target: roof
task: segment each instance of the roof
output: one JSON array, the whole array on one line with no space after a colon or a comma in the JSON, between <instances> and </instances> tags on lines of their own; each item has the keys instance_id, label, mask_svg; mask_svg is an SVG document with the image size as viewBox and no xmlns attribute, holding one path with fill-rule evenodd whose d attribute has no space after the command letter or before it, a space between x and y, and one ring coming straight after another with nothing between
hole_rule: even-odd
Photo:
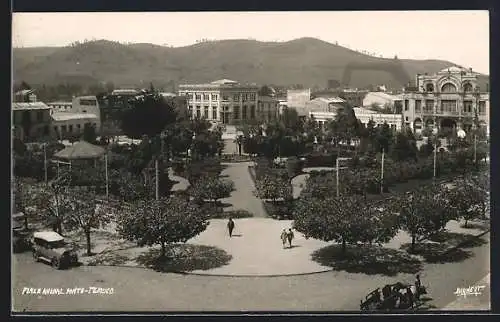
<instances>
[{"instance_id":1,"label":"roof","mask_svg":"<svg viewBox=\"0 0 500 322\"><path fill-rule=\"evenodd\" d=\"M372 110L360 107L354 107L353 109L355 114L377 114L377 112Z\"/></svg>"},{"instance_id":2,"label":"roof","mask_svg":"<svg viewBox=\"0 0 500 322\"><path fill-rule=\"evenodd\" d=\"M346 101L339 97L320 97L315 99L312 101L317 100L322 101L328 103L346 103L344 102Z\"/></svg>"},{"instance_id":3,"label":"roof","mask_svg":"<svg viewBox=\"0 0 500 322\"><path fill-rule=\"evenodd\" d=\"M72 105L72 102L59 102L55 101L57 102L53 102L45 103L49 106L54 105Z\"/></svg>"},{"instance_id":4,"label":"roof","mask_svg":"<svg viewBox=\"0 0 500 322\"><path fill-rule=\"evenodd\" d=\"M106 151L104 148L91 144L85 141L79 141L54 154L54 157L62 159L72 160L83 159L94 159L99 157L103 155Z\"/></svg>"},{"instance_id":5,"label":"roof","mask_svg":"<svg viewBox=\"0 0 500 322\"><path fill-rule=\"evenodd\" d=\"M88 99L86 100L91 99L97 99L97 97L95 96L79 96L77 97L73 97L76 99Z\"/></svg>"},{"instance_id":6,"label":"roof","mask_svg":"<svg viewBox=\"0 0 500 322\"><path fill-rule=\"evenodd\" d=\"M51 116L54 121L66 121L70 120L89 119L98 119L98 118L95 114L89 113L82 113L62 112L53 112Z\"/></svg>"},{"instance_id":7,"label":"roof","mask_svg":"<svg viewBox=\"0 0 500 322\"><path fill-rule=\"evenodd\" d=\"M401 100L401 97L397 95L393 95L382 92L370 92L366 94L365 98L369 95L376 96L384 99L393 100Z\"/></svg>"},{"instance_id":8,"label":"roof","mask_svg":"<svg viewBox=\"0 0 500 322\"><path fill-rule=\"evenodd\" d=\"M467 72L467 69L456 66L451 66L453 67L448 67L441 70L439 73L449 73L447 72L454 73Z\"/></svg>"},{"instance_id":9,"label":"roof","mask_svg":"<svg viewBox=\"0 0 500 322\"><path fill-rule=\"evenodd\" d=\"M50 109L52 108L42 102L13 102L12 105L12 109L19 110L41 110Z\"/></svg>"},{"instance_id":10,"label":"roof","mask_svg":"<svg viewBox=\"0 0 500 322\"><path fill-rule=\"evenodd\" d=\"M231 80L227 79L219 79L221 80L217 80L210 83L212 84L216 84L220 85L225 84L238 84L238 82L236 81Z\"/></svg>"},{"instance_id":11,"label":"roof","mask_svg":"<svg viewBox=\"0 0 500 322\"><path fill-rule=\"evenodd\" d=\"M26 90L21 90L16 92L15 94L16 96L19 95L27 95L32 93L36 91L33 89L24 89Z\"/></svg>"},{"instance_id":12,"label":"roof","mask_svg":"<svg viewBox=\"0 0 500 322\"><path fill-rule=\"evenodd\" d=\"M49 242L52 242L64 240L64 238L60 235L57 233L53 231L43 231L41 232L35 232L33 235L34 238L37 238L42 239Z\"/></svg>"},{"instance_id":13,"label":"roof","mask_svg":"<svg viewBox=\"0 0 500 322\"><path fill-rule=\"evenodd\" d=\"M177 94L168 92L161 92L160 95L166 97L173 97L177 96Z\"/></svg>"},{"instance_id":14,"label":"roof","mask_svg":"<svg viewBox=\"0 0 500 322\"><path fill-rule=\"evenodd\" d=\"M135 89L114 89L111 94L114 95L120 95L126 94L135 95L140 93L140 91Z\"/></svg>"}]
</instances>

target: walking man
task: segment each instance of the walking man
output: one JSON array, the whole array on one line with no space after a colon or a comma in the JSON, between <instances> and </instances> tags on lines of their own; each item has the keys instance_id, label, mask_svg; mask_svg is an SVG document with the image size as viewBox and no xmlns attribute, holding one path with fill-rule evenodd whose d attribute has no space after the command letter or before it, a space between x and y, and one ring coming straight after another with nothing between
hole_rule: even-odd
<instances>
[{"instance_id":1,"label":"walking man","mask_svg":"<svg viewBox=\"0 0 500 322\"><path fill-rule=\"evenodd\" d=\"M293 232L291 228L290 227L287 233L287 237L289 244L290 249L292 246L292 241L294 237L294 236Z\"/></svg>"},{"instance_id":2,"label":"walking man","mask_svg":"<svg viewBox=\"0 0 500 322\"><path fill-rule=\"evenodd\" d=\"M415 286L415 297L418 302L420 299L421 289L421 285L420 276L418 275L416 275Z\"/></svg>"},{"instance_id":3,"label":"walking man","mask_svg":"<svg viewBox=\"0 0 500 322\"><path fill-rule=\"evenodd\" d=\"M283 229L283 230L280 237L282 241L283 245L284 250L286 247L287 238L287 234L286 229Z\"/></svg>"},{"instance_id":4,"label":"walking man","mask_svg":"<svg viewBox=\"0 0 500 322\"><path fill-rule=\"evenodd\" d=\"M232 233L235 226L234 222L230 216L228 223L227 222L227 226L229 233L229 237L232 237Z\"/></svg>"}]
</instances>

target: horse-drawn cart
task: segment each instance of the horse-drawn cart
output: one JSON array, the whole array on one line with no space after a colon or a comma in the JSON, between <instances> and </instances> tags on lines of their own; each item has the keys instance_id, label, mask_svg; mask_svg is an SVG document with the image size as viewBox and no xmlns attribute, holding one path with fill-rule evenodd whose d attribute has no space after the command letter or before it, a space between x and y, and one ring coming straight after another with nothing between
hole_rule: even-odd
<instances>
[{"instance_id":1,"label":"horse-drawn cart","mask_svg":"<svg viewBox=\"0 0 500 322\"><path fill-rule=\"evenodd\" d=\"M416 301L418 297L416 291L412 285L402 283L398 283L385 285L382 289L378 288L368 294L363 301L361 299L360 309L363 311L379 311L402 310L413 310L417 308Z\"/></svg>"}]
</instances>

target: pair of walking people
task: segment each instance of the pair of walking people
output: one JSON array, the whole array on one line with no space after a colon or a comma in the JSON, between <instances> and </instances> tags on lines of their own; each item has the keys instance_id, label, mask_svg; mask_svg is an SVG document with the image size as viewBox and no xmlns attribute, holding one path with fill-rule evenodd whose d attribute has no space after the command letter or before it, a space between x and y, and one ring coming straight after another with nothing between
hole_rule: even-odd
<instances>
[{"instance_id":1,"label":"pair of walking people","mask_svg":"<svg viewBox=\"0 0 500 322\"><path fill-rule=\"evenodd\" d=\"M292 240L294 239L294 235L292 230L290 227L287 232L286 228L285 230L284 228L281 234L281 239L283 244L283 248L287 248L286 245L288 241L288 247L291 248L292 246Z\"/></svg>"}]
</instances>

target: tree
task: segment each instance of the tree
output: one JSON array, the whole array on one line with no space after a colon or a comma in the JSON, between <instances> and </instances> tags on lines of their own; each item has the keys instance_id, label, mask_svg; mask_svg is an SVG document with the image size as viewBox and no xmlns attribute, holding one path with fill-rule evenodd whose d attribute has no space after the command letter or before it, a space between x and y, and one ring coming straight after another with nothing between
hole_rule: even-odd
<instances>
[{"instance_id":1,"label":"tree","mask_svg":"<svg viewBox=\"0 0 500 322\"><path fill-rule=\"evenodd\" d=\"M342 245L342 252L345 256L347 243L355 243L360 242L367 243L381 243L386 242L392 238L397 232L397 223L394 214L389 212L377 213L375 208L366 203L363 197L354 195L355 196L347 196L320 198L310 198L300 199L297 206L294 210L294 228L304 234L306 238L310 237L322 240L327 242L332 241L336 241Z\"/></svg>"},{"instance_id":2,"label":"tree","mask_svg":"<svg viewBox=\"0 0 500 322\"><path fill-rule=\"evenodd\" d=\"M231 192L234 191L234 183L229 180L222 180L216 177L208 176L202 178L196 182L195 186L192 187L192 193L195 199L206 200L214 201L213 202L216 208L219 199L230 197Z\"/></svg>"},{"instance_id":3,"label":"tree","mask_svg":"<svg viewBox=\"0 0 500 322\"><path fill-rule=\"evenodd\" d=\"M279 177L279 176L264 175L264 176L256 181L256 196L261 199L271 199L275 204L277 200L289 200L293 196L292 187L288 179L288 178Z\"/></svg>"},{"instance_id":4,"label":"tree","mask_svg":"<svg viewBox=\"0 0 500 322\"><path fill-rule=\"evenodd\" d=\"M198 207L186 200L177 196L174 196L157 200L142 200L127 207L124 207L118 216L118 231L125 239L137 242L139 246L147 246L161 245L161 257L165 257L167 245L172 243L185 242L203 232L209 224L206 214L200 211Z\"/></svg>"},{"instance_id":5,"label":"tree","mask_svg":"<svg viewBox=\"0 0 500 322\"><path fill-rule=\"evenodd\" d=\"M483 218L486 212L488 199L486 192L470 179L464 179L456 182L455 187L449 194L450 206L454 214L456 219L461 219L465 220L464 227L467 228L469 221L477 218Z\"/></svg>"},{"instance_id":6,"label":"tree","mask_svg":"<svg viewBox=\"0 0 500 322\"><path fill-rule=\"evenodd\" d=\"M60 176L50 183L48 187L43 190L43 197L40 198L43 202L40 208L43 209L42 214L52 226L53 230L62 235L62 226L68 217L71 211L71 207L68 196L68 191L71 181L71 174L64 172L59 175Z\"/></svg>"},{"instance_id":7,"label":"tree","mask_svg":"<svg viewBox=\"0 0 500 322\"><path fill-rule=\"evenodd\" d=\"M41 214L45 209L43 209L47 195L43 186L39 184L35 184L34 182L27 182L23 181L19 178L15 178L13 195L14 193L14 212L21 212L25 215L24 218L24 228L27 229L29 228L29 219Z\"/></svg>"},{"instance_id":8,"label":"tree","mask_svg":"<svg viewBox=\"0 0 500 322\"><path fill-rule=\"evenodd\" d=\"M82 229L86 237L87 255L92 255L91 248L91 230L102 227L110 222L110 215L103 206L99 202L95 193L94 193L89 189L73 188L68 194L68 203L71 210L65 220L65 224L70 228Z\"/></svg>"},{"instance_id":9,"label":"tree","mask_svg":"<svg viewBox=\"0 0 500 322\"><path fill-rule=\"evenodd\" d=\"M452 219L452 214L449 210L449 200L446 196L446 192L442 187L436 186L431 187L421 187L418 189L396 197L392 200L391 209L399 214L399 223L401 228L411 236L411 243L410 252L415 251L415 246L417 242L430 236L442 230L450 219Z\"/></svg>"},{"instance_id":10,"label":"tree","mask_svg":"<svg viewBox=\"0 0 500 322\"><path fill-rule=\"evenodd\" d=\"M132 108L125 110L122 115L121 123L124 134L132 138L137 139L141 138L145 135L150 138L154 137L160 134L167 126L176 122L176 113L173 105L171 101L164 100L158 93L150 93L152 94L145 95L143 99L135 101Z\"/></svg>"},{"instance_id":11,"label":"tree","mask_svg":"<svg viewBox=\"0 0 500 322\"><path fill-rule=\"evenodd\" d=\"M87 123L87 124L84 125L83 136L83 140L89 143L93 144L96 142L97 136L95 127Z\"/></svg>"}]
</instances>

